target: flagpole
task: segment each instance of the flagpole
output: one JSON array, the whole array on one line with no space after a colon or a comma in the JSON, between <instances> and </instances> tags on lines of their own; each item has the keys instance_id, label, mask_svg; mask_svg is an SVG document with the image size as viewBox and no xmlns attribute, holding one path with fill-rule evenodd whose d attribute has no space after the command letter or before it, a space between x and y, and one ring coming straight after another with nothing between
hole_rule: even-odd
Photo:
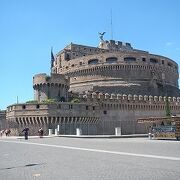
<instances>
[{"instance_id":1,"label":"flagpole","mask_svg":"<svg viewBox=\"0 0 180 180\"><path fill-rule=\"evenodd\" d=\"M52 72L53 64L55 59L54 56L53 51L53 47L51 45L51 74Z\"/></svg>"}]
</instances>

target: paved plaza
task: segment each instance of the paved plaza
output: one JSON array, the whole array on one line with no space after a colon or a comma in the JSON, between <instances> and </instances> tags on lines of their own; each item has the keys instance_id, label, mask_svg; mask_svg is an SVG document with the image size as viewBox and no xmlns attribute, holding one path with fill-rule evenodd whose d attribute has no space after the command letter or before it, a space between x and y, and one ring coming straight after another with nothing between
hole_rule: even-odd
<instances>
[{"instance_id":1,"label":"paved plaza","mask_svg":"<svg viewBox=\"0 0 180 180\"><path fill-rule=\"evenodd\" d=\"M104 138L99 139L93 138L81 138L54 137L52 138L36 138L27 140L12 138L0 138L0 180L10 180L14 179L19 180L29 180L33 179L42 180L100 180L146 180L144 179L153 180L180 180L180 142L176 141L158 140L150 140L147 138L122 138L120 139L116 138L112 139Z\"/></svg>"}]
</instances>

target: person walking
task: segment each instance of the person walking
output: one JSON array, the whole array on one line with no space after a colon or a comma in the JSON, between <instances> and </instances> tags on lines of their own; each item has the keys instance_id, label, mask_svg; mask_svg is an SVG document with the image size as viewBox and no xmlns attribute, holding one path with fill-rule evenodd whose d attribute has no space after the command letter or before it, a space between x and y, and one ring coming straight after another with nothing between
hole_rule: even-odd
<instances>
[{"instance_id":1,"label":"person walking","mask_svg":"<svg viewBox=\"0 0 180 180\"><path fill-rule=\"evenodd\" d=\"M10 129L6 129L5 132L6 137L9 136L10 136L11 130Z\"/></svg>"},{"instance_id":2,"label":"person walking","mask_svg":"<svg viewBox=\"0 0 180 180\"><path fill-rule=\"evenodd\" d=\"M29 128L27 126L25 129L24 128L22 132L24 132L25 141L26 140L28 140L28 134Z\"/></svg>"},{"instance_id":3,"label":"person walking","mask_svg":"<svg viewBox=\"0 0 180 180\"><path fill-rule=\"evenodd\" d=\"M41 127L38 131L40 139L41 138L43 137L43 129Z\"/></svg>"}]
</instances>

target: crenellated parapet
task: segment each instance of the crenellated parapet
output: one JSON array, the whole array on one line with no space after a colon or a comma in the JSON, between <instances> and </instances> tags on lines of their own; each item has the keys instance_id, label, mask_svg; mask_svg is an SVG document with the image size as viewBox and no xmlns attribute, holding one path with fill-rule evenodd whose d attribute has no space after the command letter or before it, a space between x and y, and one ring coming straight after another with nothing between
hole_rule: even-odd
<instances>
[{"instance_id":1,"label":"crenellated parapet","mask_svg":"<svg viewBox=\"0 0 180 180\"><path fill-rule=\"evenodd\" d=\"M94 93L87 93L83 95L81 94L80 98L82 102L97 104L99 104L101 110L106 111L113 110L117 111L117 113L120 111L126 111L131 112L131 111L143 114L147 114L147 112L151 114L155 113L165 114L168 105L170 109L173 114L179 114L180 108L180 97L152 96L143 95L121 94L112 94L104 93L106 94L101 93L97 93L93 92Z\"/></svg>"},{"instance_id":2,"label":"crenellated parapet","mask_svg":"<svg viewBox=\"0 0 180 180\"><path fill-rule=\"evenodd\" d=\"M56 85L54 84L61 85L65 85L69 86L69 78L68 78L65 76L61 74L55 74L47 75L46 73L42 73L40 74L36 74L33 78L33 86L42 85Z\"/></svg>"},{"instance_id":3,"label":"crenellated parapet","mask_svg":"<svg viewBox=\"0 0 180 180\"><path fill-rule=\"evenodd\" d=\"M133 49L130 43L126 42L124 42L112 40L107 41L101 40L100 45L99 43L99 48L103 49L114 50L133 50Z\"/></svg>"},{"instance_id":4,"label":"crenellated parapet","mask_svg":"<svg viewBox=\"0 0 180 180\"><path fill-rule=\"evenodd\" d=\"M149 103L153 104L160 103L167 103L167 99L170 104L174 104L173 103L177 105L178 103L180 106L180 97L176 97L156 96L139 95L125 94L112 94L104 93L106 94L100 93L92 92L94 93L87 93L83 95L81 93L80 97L83 101L87 101L100 102L104 102L109 103L113 102L126 103Z\"/></svg>"}]
</instances>

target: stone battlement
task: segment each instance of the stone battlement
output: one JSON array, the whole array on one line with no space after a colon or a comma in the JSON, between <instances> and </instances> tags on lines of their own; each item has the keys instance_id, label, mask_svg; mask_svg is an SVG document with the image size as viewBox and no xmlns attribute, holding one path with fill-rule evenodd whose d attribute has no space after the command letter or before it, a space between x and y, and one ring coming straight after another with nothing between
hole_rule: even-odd
<instances>
[{"instance_id":1,"label":"stone battlement","mask_svg":"<svg viewBox=\"0 0 180 180\"><path fill-rule=\"evenodd\" d=\"M69 85L69 78L65 78L67 77L61 74L51 74L50 76L45 73L40 73L42 74L36 74L33 78L33 86L43 84L65 84Z\"/></svg>"},{"instance_id":2,"label":"stone battlement","mask_svg":"<svg viewBox=\"0 0 180 180\"><path fill-rule=\"evenodd\" d=\"M143 95L145 96L139 95L134 95L128 94L130 95L122 94L110 94L106 93L106 94L101 93L97 93L93 92L94 93L87 93L83 95L82 93L80 96L80 98L85 101L109 102L113 102L130 103L149 103L149 102L153 104L160 103L166 103L166 98L168 98L168 102L176 105L180 105L180 97L176 97L156 96L151 96Z\"/></svg>"},{"instance_id":3,"label":"stone battlement","mask_svg":"<svg viewBox=\"0 0 180 180\"><path fill-rule=\"evenodd\" d=\"M99 48L103 49L118 50L133 50L133 48L132 48L130 43L118 41L112 40L106 41L102 40L99 45Z\"/></svg>"}]
</instances>

